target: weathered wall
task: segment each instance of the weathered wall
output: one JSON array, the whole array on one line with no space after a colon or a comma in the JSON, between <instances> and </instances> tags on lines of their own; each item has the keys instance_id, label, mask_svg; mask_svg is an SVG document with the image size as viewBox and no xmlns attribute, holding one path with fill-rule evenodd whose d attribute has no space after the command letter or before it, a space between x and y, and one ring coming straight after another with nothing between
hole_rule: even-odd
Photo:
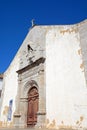
<instances>
[{"instance_id":1,"label":"weathered wall","mask_svg":"<svg viewBox=\"0 0 87 130\"><path fill-rule=\"evenodd\" d=\"M85 80L84 70L83 59L82 60L81 46L80 41L81 41L79 32L78 30L78 26L74 25L72 26L52 26L48 31L46 37L46 97L47 95L46 100L47 120L47 127L52 128L57 127L55 128L62 127L87 127L87 88ZM87 22L85 27L87 28ZM86 34L84 37L86 38Z\"/></svg>"},{"instance_id":2,"label":"weathered wall","mask_svg":"<svg viewBox=\"0 0 87 130\"><path fill-rule=\"evenodd\" d=\"M2 125L6 125L8 115L9 103L10 100L13 100L12 109L12 116L15 109L15 99L17 92L18 83L17 82L18 79L17 74L16 72L19 67L19 55L17 55L14 59L13 61L6 72L4 74L3 84L2 97L2 103L1 112L1 116L0 120L3 121L4 124ZM12 122L12 119L11 120Z\"/></svg>"},{"instance_id":3,"label":"weathered wall","mask_svg":"<svg viewBox=\"0 0 87 130\"><path fill-rule=\"evenodd\" d=\"M86 83L87 81L87 20L83 22L78 25L78 27L80 38L80 44L82 55L83 63L85 75Z\"/></svg>"},{"instance_id":4,"label":"weathered wall","mask_svg":"<svg viewBox=\"0 0 87 130\"><path fill-rule=\"evenodd\" d=\"M42 62L38 64L35 63L38 59L39 59L39 62L41 58L44 59L45 53L45 29L41 27L37 27L36 25L30 32L27 38L24 42L25 42L25 47L26 48L22 49L20 59L20 67L18 72L19 74L18 83L19 81L18 89L19 89L17 93L17 99L16 97L17 102L16 103L17 105L14 117L14 125L17 126L22 127L26 127L27 125L27 120L28 102L28 93L30 88L34 86L30 85L30 83L34 82L32 81L36 82L37 86L38 86L39 98L39 103L38 120L38 126L39 126L43 123L44 125L45 119L45 114L43 113L46 113L45 105L46 101L44 101L45 99L45 90L44 69L44 63ZM29 44L31 46L32 50L27 51L27 45ZM22 69L30 66L33 66L29 69ZM35 64L35 66L32 65L34 62ZM43 119L40 117L43 116Z\"/></svg>"},{"instance_id":5,"label":"weathered wall","mask_svg":"<svg viewBox=\"0 0 87 130\"><path fill-rule=\"evenodd\" d=\"M45 44L44 44L45 39L45 35L44 35L45 33L44 28L42 31L41 27L37 27L37 26L35 27L29 31L29 32L23 43L20 48L12 62L7 70L4 74L3 89L2 96L2 100L1 115L0 119L2 127L3 126L7 126L7 121L9 102L11 100L13 100L12 109L12 118L10 122L12 122L11 125L13 122L13 117L16 107L17 101L18 85L18 75L16 71L17 71L25 67L35 61L41 57L43 57L44 53ZM29 50L29 52L27 46L28 44L32 47L33 51Z\"/></svg>"},{"instance_id":6,"label":"weathered wall","mask_svg":"<svg viewBox=\"0 0 87 130\"><path fill-rule=\"evenodd\" d=\"M87 39L86 41L87 25L87 21L81 24L65 26L36 26L30 30L30 31L24 41L18 52L7 70L4 74L3 90L2 95L1 121L2 121L4 126L6 125L8 112L9 101L13 99L12 112L12 117L13 117L14 113L17 106L18 87L18 75L16 71L21 69L34 62L41 57L46 57L45 72L44 74L40 69L42 68L32 70L32 69L26 72L19 77L19 78L21 82L22 88L29 81L27 80L32 80L32 78L37 82L39 86L41 86L39 90L40 94L41 95L39 96L45 100L45 95L46 97L46 114L47 127L50 128L69 127L69 128L73 126L78 127L87 127L87 93L86 81L87 79L86 71L87 67L86 60L86 47ZM39 102L40 109L40 113L37 114L45 113L45 103L41 103L41 99ZM25 122L26 120L24 116L21 120L20 125L22 123L26 124ZM29 44L33 50L28 50L27 45ZM38 115L38 122L40 121L41 117L42 116ZM46 84L46 95L45 94L45 89L41 89L45 87ZM36 73L40 73L38 76L34 76L38 74ZM43 87L42 83L44 82L44 87ZM44 95L42 91L42 90L44 90ZM13 122L13 118L12 119L11 122ZM42 108L44 105L44 109ZM46 73L45 77L44 75ZM20 79L21 76L22 79ZM30 72L33 71L35 72ZM40 76L41 73L41 77ZM46 83L45 82L46 79Z\"/></svg>"},{"instance_id":7,"label":"weathered wall","mask_svg":"<svg viewBox=\"0 0 87 130\"><path fill-rule=\"evenodd\" d=\"M0 113L1 111L1 96L2 86L3 80L4 79L0 78Z\"/></svg>"},{"instance_id":8,"label":"weathered wall","mask_svg":"<svg viewBox=\"0 0 87 130\"><path fill-rule=\"evenodd\" d=\"M2 90L2 87L3 79L0 79L0 90Z\"/></svg>"}]
</instances>

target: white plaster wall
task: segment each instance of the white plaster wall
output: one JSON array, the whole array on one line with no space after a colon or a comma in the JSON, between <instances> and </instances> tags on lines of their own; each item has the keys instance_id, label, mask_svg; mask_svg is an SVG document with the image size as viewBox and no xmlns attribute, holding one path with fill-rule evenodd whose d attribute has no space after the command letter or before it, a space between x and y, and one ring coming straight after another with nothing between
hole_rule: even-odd
<instances>
[{"instance_id":1,"label":"white plaster wall","mask_svg":"<svg viewBox=\"0 0 87 130\"><path fill-rule=\"evenodd\" d=\"M45 40L44 35L45 37L44 33L45 33L44 29L42 29L39 25L39 27L37 26L33 28L32 28L27 35L22 44L16 55L11 63L4 74L3 89L3 96L2 100L1 115L0 120L3 121L7 121L7 114L3 115L3 113L5 109L5 107L8 107L9 105L9 101L12 100L13 100L12 114L12 118L15 111L17 101L16 99L18 88L18 75L16 71L21 69L25 67L30 64L29 59L30 57L34 56L33 61L36 61L38 58L43 57L44 53L44 46L46 45L43 45ZM27 46L29 43L30 45L34 51L28 53Z\"/></svg>"},{"instance_id":2,"label":"white plaster wall","mask_svg":"<svg viewBox=\"0 0 87 130\"><path fill-rule=\"evenodd\" d=\"M0 91L2 88L2 81L4 80L0 79Z\"/></svg>"},{"instance_id":3,"label":"white plaster wall","mask_svg":"<svg viewBox=\"0 0 87 130\"><path fill-rule=\"evenodd\" d=\"M79 123L81 118L81 124L83 127L87 127L87 91L84 74L84 68L80 68L82 64L82 57L81 53L80 56L78 53L81 48L80 45L80 40L79 33L76 27L77 26L36 26L29 32L18 52L7 70L4 75L3 90L4 88L3 96L1 112L1 119L2 121L6 121L7 117L3 115L4 108L9 105L9 100L13 99L13 109L12 107L13 112L12 115L14 113L15 109L16 98L18 86L18 77L16 71L30 64L29 59L32 55L36 55L33 59L34 62L37 58L44 57L45 57L45 44L46 46L46 110L47 118L50 121L48 125L49 126L52 122L54 119L56 123L56 127L60 125L73 126L77 126L80 124L75 122L79 121ZM34 50L32 54L28 54L27 50L27 46L29 43Z\"/></svg>"},{"instance_id":4,"label":"white plaster wall","mask_svg":"<svg viewBox=\"0 0 87 130\"><path fill-rule=\"evenodd\" d=\"M3 87L3 93L2 91L3 95L2 102L1 112L1 116L0 120L3 121L7 121L7 119L8 111L4 116L3 112L5 111L5 107L9 107L9 101L12 100L13 100L12 112L12 116L15 110L15 103L16 99L15 101L17 93L18 81L18 77L16 71L18 70L19 66L19 55L17 55L14 59L14 60L11 64L7 70L4 74Z\"/></svg>"},{"instance_id":5,"label":"white plaster wall","mask_svg":"<svg viewBox=\"0 0 87 130\"><path fill-rule=\"evenodd\" d=\"M2 90L2 85L3 81L4 80L0 79L0 90ZM1 111L1 96L0 98L0 113Z\"/></svg>"},{"instance_id":6,"label":"white plaster wall","mask_svg":"<svg viewBox=\"0 0 87 130\"><path fill-rule=\"evenodd\" d=\"M5 111L5 107L8 107L9 105L9 101L12 100L13 100L12 113L12 120L10 121L13 121L13 115L15 111L16 107L16 102L17 102L16 98L18 89L18 75L16 71L17 71L21 68L21 64L20 64L22 56L23 56L23 52L25 51L26 53L27 48L26 43L29 39L29 32L22 44L14 58L4 74L3 87L3 94L2 101L1 112L0 121L7 121L7 115L9 114L5 114L4 116L3 112ZM23 63L26 67L26 61L24 64L24 61Z\"/></svg>"},{"instance_id":7,"label":"white plaster wall","mask_svg":"<svg viewBox=\"0 0 87 130\"><path fill-rule=\"evenodd\" d=\"M46 102L47 118L49 121L48 126L50 126L50 122L52 125L52 121L55 120L55 127L62 126L67 126L67 127L71 126L75 126L80 127L80 126L85 127L87 127L87 89L84 74L84 69L81 69L80 66L82 63L82 56L78 54L78 50L81 49L80 46L80 40L78 30L75 29L77 28L70 26L62 26L62 28L60 27L51 27L47 33L46 38ZM80 121L82 123L79 125ZM78 122L79 120L79 124Z\"/></svg>"}]
</instances>

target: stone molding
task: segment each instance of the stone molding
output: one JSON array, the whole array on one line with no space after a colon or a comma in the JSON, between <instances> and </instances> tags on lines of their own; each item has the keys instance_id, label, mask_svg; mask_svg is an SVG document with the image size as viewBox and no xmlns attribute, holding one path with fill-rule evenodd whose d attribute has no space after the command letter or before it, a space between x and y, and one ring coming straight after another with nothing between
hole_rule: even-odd
<instances>
[{"instance_id":1,"label":"stone molding","mask_svg":"<svg viewBox=\"0 0 87 130\"><path fill-rule=\"evenodd\" d=\"M45 58L42 57L40 58L31 64L17 71L15 71L19 74L20 74L30 69L39 65L40 64L45 62Z\"/></svg>"}]
</instances>

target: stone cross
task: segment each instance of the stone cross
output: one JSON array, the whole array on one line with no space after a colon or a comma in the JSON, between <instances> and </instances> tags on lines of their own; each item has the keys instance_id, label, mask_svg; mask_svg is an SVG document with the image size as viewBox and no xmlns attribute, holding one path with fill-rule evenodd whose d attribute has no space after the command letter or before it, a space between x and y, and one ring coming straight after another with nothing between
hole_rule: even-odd
<instances>
[{"instance_id":1,"label":"stone cross","mask_svg":"<svg viewBox=\"0 0 87 130\"><path fill-rule=\"evenodd\" d=\"M35 20L33 18L31 21L32 24L32 28L35 24Z\"/></svg>"}]
</instances>

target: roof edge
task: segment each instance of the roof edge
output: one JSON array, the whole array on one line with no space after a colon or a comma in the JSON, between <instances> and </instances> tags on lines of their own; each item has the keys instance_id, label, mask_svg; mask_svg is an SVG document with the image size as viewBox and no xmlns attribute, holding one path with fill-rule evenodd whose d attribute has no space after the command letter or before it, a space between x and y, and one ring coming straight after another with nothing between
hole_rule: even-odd
<instances>
[{"instance_id":1,"label":"roof edge","mask_svg":"<svg viewBox=\"0 0 87 130\"><path fill-rule=\"evenodd\" d=\"M85 20L82 20L78 22L74 23L72 23L68 24L70 23L66 24L68 23L64 24L59 23L61 24L45 24L47 25L43 24L36 24L28 29L30 30L29 31L33 29L34 27L39 26L43 26L41 27L48 26L70 26L82 24L86 22L87 22L87 19L83 19Z\"/></svg>"}]
</instances>

